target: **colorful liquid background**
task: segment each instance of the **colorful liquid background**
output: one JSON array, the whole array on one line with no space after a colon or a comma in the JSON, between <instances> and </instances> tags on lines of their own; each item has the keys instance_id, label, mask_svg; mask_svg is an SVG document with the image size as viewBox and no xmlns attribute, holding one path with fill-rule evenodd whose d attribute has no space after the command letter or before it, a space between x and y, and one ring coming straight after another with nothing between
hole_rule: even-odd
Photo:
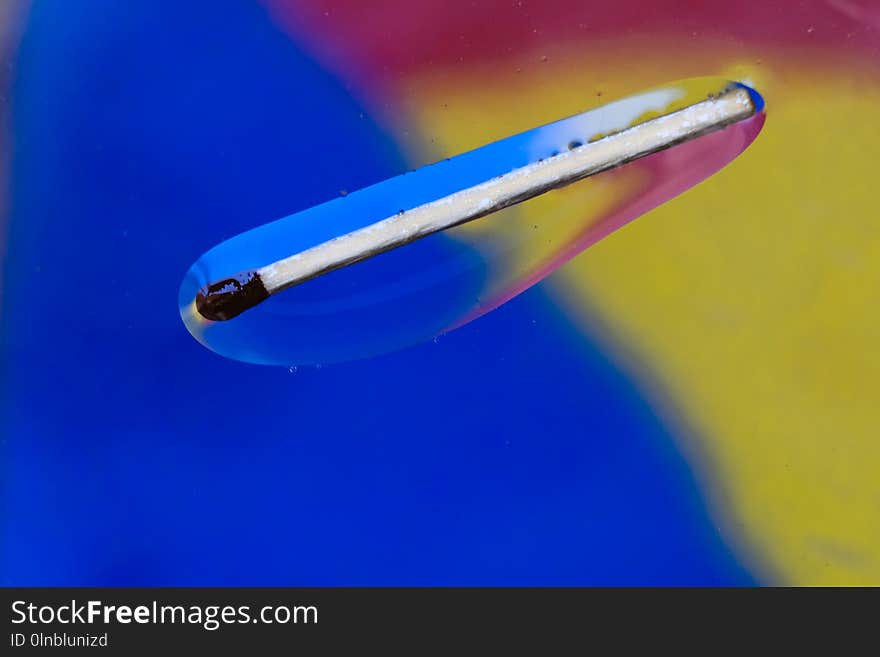
<instances>
[{"instance_id":1,"label":"colorful liquid background","mask_svg":"<svg viewBox=\"0 0 880 657\"><path fill-rule=\"evenodd\" d=\"M4 248L2 287L3 582L23 584L610 584L880 583L878 400L878 268L880 244L872 170L880 149L875 122L880 103L880 15L869 1L749 2L729 6L685 1L412 3L177 2L71 3L49 0L6 18ZM766 97L770 114L759 140L725 170L589 249L540 284L487 315L433 342L383 357L291 373L221 359L193 342L179 322L175 294L184 271L208 247L251 227L406 170L584 109L586 97L615 98L673 80L707 75L750 81ZM586 188L575 187L535 200L516 218L524 225L572 217L597 201Z\"/></svg>"}]
</instances>

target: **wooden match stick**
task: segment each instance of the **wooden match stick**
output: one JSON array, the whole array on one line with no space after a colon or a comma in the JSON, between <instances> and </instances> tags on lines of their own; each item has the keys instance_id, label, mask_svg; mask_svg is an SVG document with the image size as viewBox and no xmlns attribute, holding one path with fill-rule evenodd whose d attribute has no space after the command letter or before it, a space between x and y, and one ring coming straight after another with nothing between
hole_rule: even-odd
<instances>
[{"instance_id":1,"label":"wooden match stick","mask_svg":"<svg viewBox=\"0 0 880 657\"><path fill-rule=\"evenodd\" d=\"M529 164L505 174L334 238L255 270L213 283L199 292L196 298L196 306L201 316L213 321L228 320L263 301L273 294L326 273L364 260L424 237L476 219L547 192L723 128L754 115L758 110L748 89L737 85L716 96L534 163Z\"/></svg>"}]
</instances>

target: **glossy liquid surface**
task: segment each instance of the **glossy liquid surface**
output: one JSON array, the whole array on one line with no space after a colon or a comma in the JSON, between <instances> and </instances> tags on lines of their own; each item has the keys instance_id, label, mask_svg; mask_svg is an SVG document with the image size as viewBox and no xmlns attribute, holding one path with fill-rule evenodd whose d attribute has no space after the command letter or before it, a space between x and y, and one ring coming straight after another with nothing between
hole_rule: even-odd
<instances>
[{"instance_id":1,"label":"glossy liquid surface","mask_svg":"<svg viewBox=\"0 0 880 657\"><path fill-rule=\"evenodd\" d=\"M330 273L284 291L228 322L210 322L194 312L193 299L200 288L244 270L254 269L400 212L429 202L654 117L697 103L729 86L725 79L705 78L684 81L641 93L513 136L386 181L254 229L223 242L203 255L187 273L179 293L180 314L191 333L203 344L224 356L249 362L287 366L341 361L371 356L426 340L486 313L543 278L578 253L622 225L709 176L737 156L755 138L763 122L761 97L752 91L759 114L736 125L576 184L581 201L576 222L552 215L524 222L520 206L511 208Z\"/></svg>"}]
</instances>

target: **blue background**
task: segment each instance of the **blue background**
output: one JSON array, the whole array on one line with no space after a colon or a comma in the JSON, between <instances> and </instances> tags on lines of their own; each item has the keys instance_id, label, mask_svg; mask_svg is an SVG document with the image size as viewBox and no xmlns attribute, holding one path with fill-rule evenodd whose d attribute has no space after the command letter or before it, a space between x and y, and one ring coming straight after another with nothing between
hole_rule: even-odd
<instances>
[{"instance_id":1,"label":"blue background","mask_svg":"<svg viewBox=\"0 0 880 657\"><path fill-rule=\"evenodd\" d=\"M584 335L568 325L539 287L441 340L370 360L291 372L226 360L198 345L177 316L176 294L184 271L206 248L241 231L407 169L396 148L333 77L301 52L258 5L243 0L203 3L146 0L73 2L45 0L33 4L14 63L11 95L11 191L2 282L2 432L3 448L2 583L33 585L620 584L739 584L751 581L712 526L686 463L633 384ZM353 153L343 170L336 163L336 143Z\"/></svg>"}]
</instances>

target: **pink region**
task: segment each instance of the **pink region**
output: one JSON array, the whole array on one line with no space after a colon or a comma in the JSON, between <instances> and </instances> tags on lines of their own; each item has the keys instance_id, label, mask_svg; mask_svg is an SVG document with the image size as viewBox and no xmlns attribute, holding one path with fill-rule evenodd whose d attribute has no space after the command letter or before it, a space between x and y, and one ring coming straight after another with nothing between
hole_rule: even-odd
<instances>
[{"instance_id":1,"label":"pink region","mask_svg":"<svg viewBox=\"0 0 880 657\"><path fill-rule=\"evenodd\" d=\"M639 34L653 38L679 37L685 50L695 39L709 40L732 48L747 44L860 52L867 61L880 55L874 31L878 23L877 0L833 0L806 2L787 0L744 0L732 3L697 0L616 0L612 2L581 0L485 0L470 2L385 0L379 3L366 3L361 0L262 0L279 26L349 80L365 87L393 85L403 77L445 68L463 72L474 63L503 62L523 53L535 53L568 45L580 53L595 53L593 44L623 35Z\"/></svg>"}]
</instances>

